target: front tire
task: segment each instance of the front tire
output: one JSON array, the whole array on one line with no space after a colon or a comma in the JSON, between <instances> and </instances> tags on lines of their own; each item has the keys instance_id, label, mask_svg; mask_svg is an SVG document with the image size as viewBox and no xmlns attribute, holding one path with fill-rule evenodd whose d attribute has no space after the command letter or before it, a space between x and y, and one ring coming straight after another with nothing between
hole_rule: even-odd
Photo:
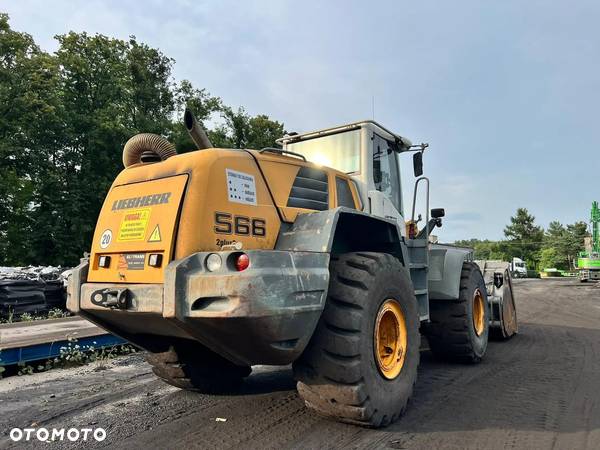
<instances>
[{"instance_id":1,"label":"front tire","mask_svg":"<svg viewBox=\"0 0 600 450\"><path fill-rule=\"evenodd\" d=\"M486 352L489 334L489 318L490 314L485 283L481 272L476 264L472 262L465 262L462 269L460 283L459 298L455 300L430 300L430 322L425 328L431 351L436 356L442 359L466 363L475 363L480 361Z\"/></svg>"},{"instance_id":2,"label":"front tire","mask_svg":"<svg viewBox=\"0 0 600 450\"><path fill-rule=\"evenodd\" d=\"M389 254L359 252L333 257L330 266L330 279L328 299L314 335L299 360L293 364L299 394L305 401L306 405L320 414L346 422L373 427L384 426L394 421L402 414L413 391L419 360L420 341L418 307L408 272L398 260Z\"/></svg>"}]
</instances>

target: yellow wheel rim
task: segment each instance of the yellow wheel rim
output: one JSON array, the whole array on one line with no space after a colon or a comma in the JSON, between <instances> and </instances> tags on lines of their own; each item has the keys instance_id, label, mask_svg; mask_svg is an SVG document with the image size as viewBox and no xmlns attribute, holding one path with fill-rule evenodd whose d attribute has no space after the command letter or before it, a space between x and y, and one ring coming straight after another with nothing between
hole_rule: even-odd
<instances>
[{"instance_id":1,"label":"yellow wheel rim","mask_svg":"<svg viewBox=\"0 0 600 450\"><path fill-rule=\"evenodd\" d=\"M482 294L480 290L476 289L474 293L473 300L473 324L476 335L479 336L483 333L485 326L484 319L485 321L485 312L484 299Z\"/></svg>"},{"instance_id":2,"label":"yellow wheel rim","mask_svg":"<svg viewBox=\"0 0 600 450\"><path fill-rule=\"evenodd\" d=\"M382 305L378 313L375 324L374 337L374 341L376 360L379 370L384 377L388 379L393 379L397 377L401 371L405 360L407 348L407 331L405 318L400 305L396 300L388 299Z\"/></svg>"}]
</instances>

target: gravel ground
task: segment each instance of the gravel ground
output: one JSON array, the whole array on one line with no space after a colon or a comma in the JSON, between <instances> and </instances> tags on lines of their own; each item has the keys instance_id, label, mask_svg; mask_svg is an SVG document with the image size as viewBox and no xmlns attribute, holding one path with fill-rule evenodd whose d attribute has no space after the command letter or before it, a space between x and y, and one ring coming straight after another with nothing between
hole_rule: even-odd
<instances>
[{"instance_id":1,"label":"gravel ground","mask_svg":"<svg viewBox=\"0 0 600 450\"><path fill-rule=\"evenodd\" d=\"M319 417L307 410L295 392L295 385L289 368L257 367L240 394L227 396L207 396L178 390L157 380L139 354L74 369L56 370L29 376L8 378L0 381L0 448L24 447L8 440L11 427L104 428L108 435L102 443L86 442L88 447L135 448L336 448L375 448L472 449L600 448L600 285L560 280L516 280L515 287L521 334L507 342L491 342L484 362L477 365L457 365L438 362L427 351L423 351L416 391L406 414L396 423L382 430L366 429L338 423ZM74 444L65 441L52 443L51 447L62 448ZM48 448L47 444L29 442L26 446Z\"/></svg>"}]
</instances>

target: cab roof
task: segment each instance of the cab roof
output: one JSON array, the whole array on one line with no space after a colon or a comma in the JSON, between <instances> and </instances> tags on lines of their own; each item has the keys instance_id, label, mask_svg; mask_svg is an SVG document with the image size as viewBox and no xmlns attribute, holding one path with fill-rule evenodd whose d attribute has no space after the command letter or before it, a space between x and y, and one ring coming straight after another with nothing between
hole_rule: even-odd
<instances>
[{"instance_id":1,"label":"cab roof","mask_svg":"<svg viewBox=\"0 0 600 450\"><path fill-rule=\"evenodd\" d=\"M379 123L373 120L365 120L323 129L298 134L296 133L287 135L277 140L276 142L281 145L333 134L361 128L365 126L378 128L388 134L405 148L407 149L413 144L410 140L391 131Z\"/></svg>"}]
</instances>

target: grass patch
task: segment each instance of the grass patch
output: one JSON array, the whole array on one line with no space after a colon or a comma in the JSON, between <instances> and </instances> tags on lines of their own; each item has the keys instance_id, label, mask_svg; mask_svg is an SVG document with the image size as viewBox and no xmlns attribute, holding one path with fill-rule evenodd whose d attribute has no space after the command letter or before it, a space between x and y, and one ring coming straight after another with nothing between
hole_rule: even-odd
<instances>
[{"instance_id":1,"label":"grass patch","mask_svg":"<svg viewBox=\"0 0 600 450\"><path fill-rule=\"evenodd\" d=\"M13 310L9 311L8 316L4 318L0 318L0 324L7 323L30 322L32 321L47 320L63 318L72 316L69 311L65 311L59 308L52 308L51 310L43 312L37 313L25 313L18 315L13 313Z\"/></svg>"},{"instance_id":2,"label":"grass patch","mask_svg":"<svg viewBox=\"0 0 600 450\"><path fill-rule=\"evenodd\" d=\"M69 368L81 366L95 362L99 362L97 369L100 370L106 369L110 360L120 356L138 352L139 350L131 344L121 344L108 347L96 348L94 344L90 345L81 346L77 343L77 339L69 339L68 344L60 348L60 352L59 356L49 359L27 363L21 363L14 367L0 367L0 380L3 374L22 376L40 372L44 372L56 368Z\"/></svg>"}]
</instances>

